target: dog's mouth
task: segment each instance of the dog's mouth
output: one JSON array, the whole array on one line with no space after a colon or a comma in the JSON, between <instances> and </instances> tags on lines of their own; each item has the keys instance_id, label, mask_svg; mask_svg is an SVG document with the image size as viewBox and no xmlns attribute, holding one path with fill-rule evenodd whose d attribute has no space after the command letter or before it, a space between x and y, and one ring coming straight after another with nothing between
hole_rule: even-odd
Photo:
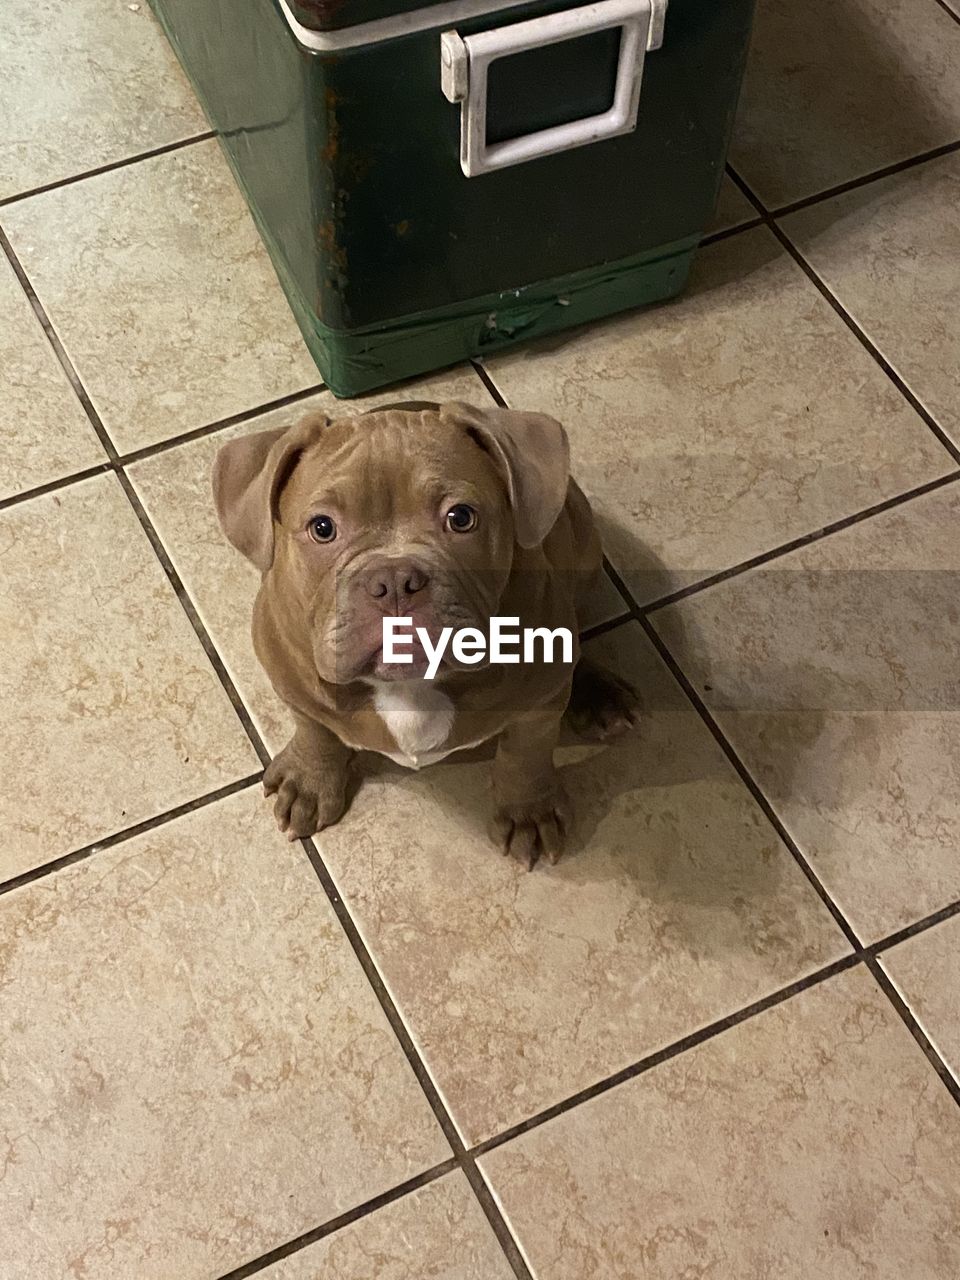
<instances>
[{"instance_id":1,"label":"dog's mouth","mask_svg":"<svg viewBox=\"0 0 960 1280\"><path fill-rule=\"evenodd\" d=\"M378 681L407 680L437 676L448 666L449 650L438 656L435 651L441 629L432 625L427 628L427 646L423 644L416 634L415 628L405 628L401 639L393 645L393 654L389 653L379 626L371 633L356 635L344 642L336 656L333 677L335 683L347 683L353 680L374 679ZM321 667L320 674L327 679L331 678Z\"/></svg>"},{"instance_id":2,"label":"dog's mouth","mask_svg":"<svg viewBox=\"0 0 960 1280\"><path fill-rule=\"evenodd\" d=\"M335 672L327 674L328 663L317 663L321 677L341 684L356 680L399 681L417 679L433 680L455 670L479 670L489 665L485 654L470 661L460 661L451 638L464 623L458 619L457 623L413 615L399 620L402 624L391 638L383 628L383 621L343 638L335 656ZM485 630L471 620L471 629Z\"/></svg>"},{"instance_id":3,"label":"dog's mouth","mask_svg":"<svg viewBox=\"0 0 960 1280\"><path fill-rule=\"evenodd\" d=\"M377 648L371 655L365 669L360 674L374 678L379 681L406 680L424 678L430 667L430 660L422 646L414 645L410 652L410 661L402 662L385 660L383 646ZM441 659L441 668L445 665Z\"/></svg>"}]
</instances>

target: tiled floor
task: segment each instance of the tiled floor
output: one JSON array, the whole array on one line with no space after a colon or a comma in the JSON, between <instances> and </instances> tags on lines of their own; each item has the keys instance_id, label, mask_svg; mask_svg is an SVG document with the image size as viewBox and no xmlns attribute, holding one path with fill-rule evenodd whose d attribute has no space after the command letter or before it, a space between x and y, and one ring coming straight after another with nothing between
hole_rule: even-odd
<instances>
[{"instance_id":1,"label":"tiled floor","mask_svg":"<svg viewBox=\"0 0 960 1280\"><path fill-rule=\"evenodd\" d=\"M606 749L569 742L560 755L579 814L574 850L555 868L526 873L496 856L483 839L485 765L452 762L417 775L376 764L343 822L302 847L278 838L256 784L265 758L286 740L286 718L249 650L253 571L222 542L208 495L210 460L228 435L290 420L315 401L329 406L239 195L146 5L116 0L11 0L0 39L0 678L6 783L0 802L0 1280L681 1280L957 1280L960 1261L960 5L953 0L764 0L718 215L688 291L678 302L422 380L411 393L548 409L569 426L577 472L602 518L613 576L596 603L593 639L641 689L646 713L638 735Z\"/></svg>"}]
</instances>

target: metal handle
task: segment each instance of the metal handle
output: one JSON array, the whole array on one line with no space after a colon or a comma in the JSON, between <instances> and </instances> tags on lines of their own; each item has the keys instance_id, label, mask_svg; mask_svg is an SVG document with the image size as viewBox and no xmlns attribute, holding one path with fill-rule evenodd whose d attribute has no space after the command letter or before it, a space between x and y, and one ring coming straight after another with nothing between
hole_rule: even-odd
<instances>
[{"instance_id":1,"label":"metal handle","mask_svg":"<svg viewBox=\"0 0 960 1280\"><path fill-rule=\"evenodd\" d=\"M461 103L461 169L470 177L630 132L636 127L645 52L661 45L667 0L601 0L597 3L462 37L454 30L441 34L441 87L448 100ZM616 27L623 28L612 107L605 112L497 143L487 142L487 84L489 64L498 58Z\"/></svg>"}]
</instances>

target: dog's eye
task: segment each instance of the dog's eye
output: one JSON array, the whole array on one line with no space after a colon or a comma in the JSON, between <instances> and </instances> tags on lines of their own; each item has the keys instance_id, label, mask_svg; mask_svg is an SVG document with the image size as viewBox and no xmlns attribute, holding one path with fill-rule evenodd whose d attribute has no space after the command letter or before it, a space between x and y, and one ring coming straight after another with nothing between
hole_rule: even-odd
<instances>
[{"instance_id":1,"label":"dog's eye","mask_svg":"<svg viewBox=\"0 0 960 1280\"><path fill-rule=\"evenodd\" d=\"M330 543L336 538L337 532L336 525L332 518L326 515L320 515L311 519L308 526L308 531L311 538L318 543Z\"/></svg>"},{"instance_id":2,"label":"dog's eye","mask_svg":"<svg viewBox=\"0 0 960 1280\"><path fill-rule=\"evenodd\" d=\"M478 515L475 509L465 503L455 504L447 513L446 520L447 527L453 532L462 533L471 531L476 527L478 520Z\"/></svg>"}]
</instances>

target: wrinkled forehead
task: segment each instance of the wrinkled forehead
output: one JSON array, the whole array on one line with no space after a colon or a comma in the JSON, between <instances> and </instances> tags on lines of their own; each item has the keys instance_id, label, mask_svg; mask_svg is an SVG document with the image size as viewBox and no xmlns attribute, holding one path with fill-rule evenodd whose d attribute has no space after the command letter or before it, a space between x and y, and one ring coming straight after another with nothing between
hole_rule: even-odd
<instances>
[{"instance_id":1,"label":"wrinkled forehead","mask_svg":"<svg viewBox=\"0 0 960 1280\"><path fill-rule=\"evenodd\" d=\"M431 412L387 412L335 420L303 454L283 494L282 515L300 519L323 507L342 514L353 513L365 521L396 519L430 510L443 500L476 502L506 499L506 489L496 464L469 428Z\"/></svg>"}]
</instances>

